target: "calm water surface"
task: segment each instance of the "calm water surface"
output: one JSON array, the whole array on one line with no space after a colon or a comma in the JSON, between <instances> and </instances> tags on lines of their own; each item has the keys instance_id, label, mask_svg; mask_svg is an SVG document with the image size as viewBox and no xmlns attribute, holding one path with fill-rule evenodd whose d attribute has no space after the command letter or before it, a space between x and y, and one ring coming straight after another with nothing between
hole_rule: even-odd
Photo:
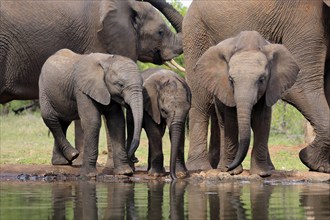
<instances>
[{"instance_id":1,"label":"calm water surface","mask_svg":"<svg viewBox=\"0 0 330 220\"><path fill-rule=\"evenodd\" d=\"M17 220L22 219L26 220L49 219L75 219L79 220L88 219L172 219L295 219L330 219L330 184L303 183L289 184L253 183L223 183L211 186L206 184L193 185L185 182L167 183L156 181L152 181L148 183L99 183L83 181L79 182L57 182L53 183L35 182L0 182L0 220Z\"/></svg>"}]
</instances>

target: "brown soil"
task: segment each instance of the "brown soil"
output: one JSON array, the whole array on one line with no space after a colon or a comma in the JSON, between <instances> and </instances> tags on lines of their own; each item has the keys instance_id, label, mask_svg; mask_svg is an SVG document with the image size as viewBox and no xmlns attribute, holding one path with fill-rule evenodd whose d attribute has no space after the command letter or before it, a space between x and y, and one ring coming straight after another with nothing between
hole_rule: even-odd
<instances>
[{"instance_id":1,"label":"brown soil","mask_svg":"<svg viewBox=\"0 0 330 220\"><path fill-rule=\"evenodd\" d=\"M190 176L184 180L194 183L215 183L233 181L247 181L251 182L255 181L274 182L325 182L330 183L330 174L314 172L298 171L274 171L271 177L262 178L256 175L250 175L248 171L244 170L242 174L234 176L214 169L214 170L195 172L190 172ZM79 173L80 167L64 166L40 165L29 165L7 164L5 165L0 165L0 181L73 181L81 179ZM144 182L152 180L167 181L171 181L169 176L155 178L147 176L146 167L137 167L135 174L129 177L127 176L113 175L112 170L107 170L102 167L98 167L98 176L94 180L105 182L130 181L135 182Z\"/></svg>"}]
</instances>

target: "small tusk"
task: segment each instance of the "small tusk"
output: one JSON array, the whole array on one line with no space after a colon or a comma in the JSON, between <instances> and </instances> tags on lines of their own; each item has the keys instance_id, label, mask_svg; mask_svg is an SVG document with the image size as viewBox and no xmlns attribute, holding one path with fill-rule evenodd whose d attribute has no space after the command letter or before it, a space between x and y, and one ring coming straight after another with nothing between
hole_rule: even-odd
<instances>
[{"instance_id":1,"label":"small tusk","mask_svg":"<svg viewBox=\"0 0 330 220\"><path fill-rule=\"evenodd\" d=\"M185 68L184 68L177 63L172 59L171 61L166 61L164 64L170 68L175 70L179 70L180 71L185 72Z\"/></svg>"},{"instance_id":2,"label":"small tusk","mask_svg":"<svg viewBox=\"0 0 330 220\"><path fill-rule=\"evenodd\" d=\"M172 60L171 58L170 63L174 66L180 71L185 72L186 71L185 68L184 68L180 65L173 59Z\"/></svg>"}]
</instances>

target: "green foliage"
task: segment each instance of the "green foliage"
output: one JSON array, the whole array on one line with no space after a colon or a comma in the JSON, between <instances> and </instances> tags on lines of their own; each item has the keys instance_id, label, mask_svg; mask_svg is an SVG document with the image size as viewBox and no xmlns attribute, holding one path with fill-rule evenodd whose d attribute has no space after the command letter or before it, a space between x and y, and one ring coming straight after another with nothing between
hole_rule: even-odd
<instances>
[{"instance_id":1,"label":"green foliage","mask_svg":"<svg viewBox=\"0 0 330 220\"><path fill-rule=\"evenodd\" d=\"M288 144L288 142L294 145L300 144L304 143L304 125L306 121L301 113L297 109L290 105L282 101L278 101L276 105L274 105L272 115L272 121L270 135L270 143L279 144Z\"/></svg>"}]
</instances>

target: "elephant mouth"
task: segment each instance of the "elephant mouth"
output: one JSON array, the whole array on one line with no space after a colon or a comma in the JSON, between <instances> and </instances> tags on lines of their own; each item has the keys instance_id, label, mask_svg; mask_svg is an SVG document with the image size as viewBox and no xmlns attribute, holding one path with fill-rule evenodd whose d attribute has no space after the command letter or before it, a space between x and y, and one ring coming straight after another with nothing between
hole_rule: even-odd
<instances>
[{"instance_id":1,"label":"elephant mouth","mask_svg":"<svg viewBox=\"0 0 330 220\"><path fill-rule=\"evenodd\" d=\"M153 63L159 65L163 64L164 62L163 58L162 60L161 52L160 50L156 50L153 57L154 57L153 59Z\"/></svg>"}]
</instances>

